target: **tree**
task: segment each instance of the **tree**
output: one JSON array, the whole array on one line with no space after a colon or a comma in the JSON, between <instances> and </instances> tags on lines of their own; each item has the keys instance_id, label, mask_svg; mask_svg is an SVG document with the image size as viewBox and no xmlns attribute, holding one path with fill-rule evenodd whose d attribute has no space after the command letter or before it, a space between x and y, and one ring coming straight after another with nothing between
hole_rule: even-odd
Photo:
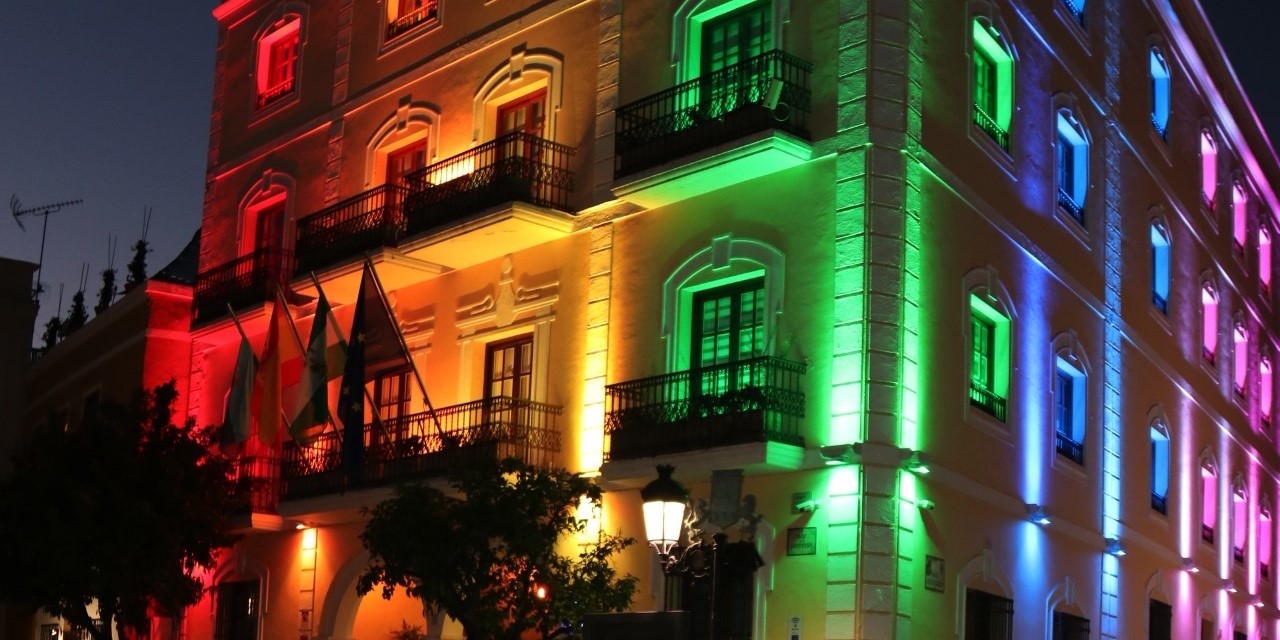
<instances>
[{"instance_id":1,"label":"tree","mask_svg":"<svg viewBox=\"0 0 1280 640\"><path fill-rule=\"evenodd\" d=\"M449 481L460 496L451 496L423 484L397 486L395 496L366 511L371 517L360 537L371 555L370 564L358 580L357 591L363 596L380 584L383 597L390 598L397 587L423 602L429 610L443 611L460 623L468 639L516 640L529 629L547 637L565 620L575 629L586 612L624 610L637 586L635 577L617 578L608 558L634 541L607 535L580 554L564 556L555 549L564 536L579 531L584 524L574 515L582 495L598 503L602 490L583 477L561 470L536 468L513 458L499 463L469 466Z\"/></svg>"},{"instance_id":2,"label":"tree","mask_svg":"<svg viewBox=\"0 0 1280 640\"><path fill-rule=\"evenodd\" d=\"M0 596L39 607L84 629L97 640L109 640L112 629L139 628L146 624L149 611L171 615L198 601L204 588L198 573L214 565L217 550L233 543L228 516L235 510L230 462L215 452L213 428L196 429L190 420L180 427L172 423L176 386L173 381L142 394L128 406L103 402L96 416L89 416L73 429L51 422L34 430L24 451L14 459L14 471L0 485ZM96 602L102 627L95 627L87 607Z\"/></svg>"}]
</instances>

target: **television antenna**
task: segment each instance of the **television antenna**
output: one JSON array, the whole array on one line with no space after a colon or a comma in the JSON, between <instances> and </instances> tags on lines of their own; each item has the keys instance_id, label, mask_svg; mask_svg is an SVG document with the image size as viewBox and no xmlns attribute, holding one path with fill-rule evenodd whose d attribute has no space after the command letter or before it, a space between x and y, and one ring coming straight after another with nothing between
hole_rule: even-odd
<instances>
[{"instance_id":1,"label":"television antenna","mask_svg":"<svg viewBox=\"0 0 1280 640\"><path fill-rule=\"evenodd\" d=\"M43 217L42 234L35 286L32 293L33 300L39 305L39 297L43 290L41 278L44 251L47 233L48 215L59 211L64 207L81 204L84 200L78 199L31 207L24 208L17 196L13 194L9 202L11 211L15 221L21 230L26 231L22 221L22 216Z\"/></svg>"}]
</instances>

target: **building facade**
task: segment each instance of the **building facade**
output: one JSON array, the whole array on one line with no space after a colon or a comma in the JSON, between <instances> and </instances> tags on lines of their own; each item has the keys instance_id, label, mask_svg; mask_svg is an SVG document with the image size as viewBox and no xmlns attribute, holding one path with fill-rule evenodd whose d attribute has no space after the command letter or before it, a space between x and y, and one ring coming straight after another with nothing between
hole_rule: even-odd
<instances>
[{"instance_id":1,"label":"building facade","mask_svg":"<svg viewBox=\"0 0 1280 640\"><path fill-rule=\"evenodd\" d=\"M213 12L220 25L207 185L191 336L191 410L201 424L221 422L242 333L262 352L278 286L313 298L323 289L340 327L349 327L366 258L384 284L414 366L373 367L365 479L355 484L342 474L337 433L246 449L241 470L258 485L240 542L210 577L210 595L183 618L187 638L379 638L408 622L447 639L461 634L448 620L427 620L415 601L356 596L354 581L365 564L360 509L384 498L395 481L437 478L462 461L443 436L488 456L511 455L596 476L609 492L594 525L642 539L640 492L658 463L674 465L704 520L753 542L764 563L737 604L735 638L1273 638L1280 634L1276 581L1275 300L1271 279L1280 166L1195 0L865 0L339 0L226 0ZM618 558L618 569L642 579L634 610L661 610L665 583L650 550L637 545ZM315 302L286 306L302 338L314 322Z\"/></svg>"}]
</instances>

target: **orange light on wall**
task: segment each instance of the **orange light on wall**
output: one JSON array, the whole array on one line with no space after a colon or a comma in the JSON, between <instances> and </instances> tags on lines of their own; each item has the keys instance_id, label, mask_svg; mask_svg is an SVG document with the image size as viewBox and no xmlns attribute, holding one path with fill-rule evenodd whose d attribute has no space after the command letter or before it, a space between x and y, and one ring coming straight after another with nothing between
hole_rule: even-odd
<instances>
[{"instance_id":1,"label":"orange light on wall","mask_svg":"<svg viewBox=\"0 0 1280 640\"><path fill-rule=\"evenodd\" d=\"M581 545L593 544L599 540L601 529L603 505L592 500L586 496L581 496L576 511L576 518L584 524L577 534L577 542Z\"/></svg>"},{"instance_id":2,"label":"orange light on wall","mask_svg":"<svg viewBox=\"0 0 1280 640\"><path fill-rule=\"evenodd\" d=\"M317 540L316 529L312 528L304 528L302 531L302 551L314 551L316 548Z\"/></svg>"}]
</instances>

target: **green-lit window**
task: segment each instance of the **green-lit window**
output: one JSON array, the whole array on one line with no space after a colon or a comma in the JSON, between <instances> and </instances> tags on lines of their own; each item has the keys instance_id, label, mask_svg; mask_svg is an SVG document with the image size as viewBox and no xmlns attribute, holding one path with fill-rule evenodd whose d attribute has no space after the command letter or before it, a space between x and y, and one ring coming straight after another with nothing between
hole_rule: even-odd
<instances>
[{"instance_id":1,"label":"green-lit window","mask_svg":"<svg viewBox=\"0 0 1280 640\"><path fill-rule=\"evenodd\" d=\"M1000 33L982 19L974 18L972 22L973 42L973 76L972 80L973 102L973 122L1003 148L1008 150L1008 136L1013 108L1013 58Z\"/></svg>"},{"instance_id":2,"label":"green-lit window","mask_svg":"<svg viewBox=\"0 0 1280 640\"><path fill-rule=\"evenodd\" d=\"M1006 419L1006 400L1008 392L1009 324L1008 318L980 296L970 295L970 383L969 402L1001 420Z\"/></svg>"},{"instance_id":3,"label":"green-lit window","mask_svg":"<svg viewBox=\"0 0 1280 640\"><path fill-rule=\"evenodd\" d=\"M757 2L714 19L703 26L702 31L701 71L704 76L765 53L772 48L771 6L770 2Z\"/></svg>"},{"instance_id":4,"label":"green-lit window","mask_svg":"<svg viewBox=\"0 0 1280 640\"><path fill-rule=\"evenodd\" d=\"M693 340L693 363L695 368L708 367L751 358L763 354L765 333L765 300L762 277L751 280L701 292L695 295L694 302L695 322Z\"/></svg>"}]
</instances>

